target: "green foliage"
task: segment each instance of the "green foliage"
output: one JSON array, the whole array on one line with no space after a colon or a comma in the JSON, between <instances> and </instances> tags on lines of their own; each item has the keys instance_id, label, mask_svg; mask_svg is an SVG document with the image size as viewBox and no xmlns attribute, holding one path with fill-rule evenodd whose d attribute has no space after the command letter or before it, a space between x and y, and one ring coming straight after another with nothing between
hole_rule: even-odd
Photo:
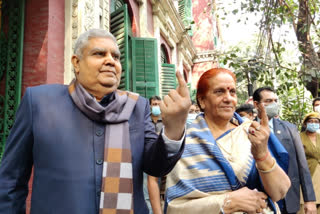
<instances>
[{"instance_id":1,"label":"green foliage","mask_svg":"<svg viewBox=\"0 0 320 214\"><path fill-rule=\"evenodd\" d=\"M223 11L218 14L226 14L220 17L228 19L227 14L235 14L239 15L238 22L245 24L248 22L255 22L255 24L260 30L255 41L246 44L241 46L231 48L223 53L219 58L219 62L225 66L231 68L236 74L239 87L237 87L241 100L245 100L245 97L248 83L253 83L255 89L261 86L272 86L277 89L278 96L282 105L282 113L281 118L294 123L299 126L302 118L305 114L311 110L310 106L312 97L305 87L311 82L318 81L319 86L320 72L320 13L320 0L304 1L304 4L298 4L303 1L293 0L276 1L260 0L242 0L239 10L233 8L228 11L229 6L218 8ZM297 46L291 49L301 53L295 53L288 51L288 47ZM291 34L295 35L298 42L289 39ZM299 15L306 11L304 15L299 18ZM283 31L284 28L293 30L291 32L288 30ZM303 6L307 6L307 10L303 10ZM248 14L255 14L254 18Z\"/></svg>"},{"instance_id":2,"label":"green foliage","mask_svg":"<svg viewBox=\"0 0 320 214\"><path fill-rule=\"evenodd\" d=\"M196 94L197 90L196 89L192 89L190 93L190 96L191 100L196 101Z\"/></svg>"},{"instance_id":3,"label":"green foliage","mask_svg":"<svg viewBox=\"0 0 320 214\"><path fill-rule=\"evenodd\" d=\"M250 81L255 87L270 86L276 89L282 108L281 118L291 122L299 126L304 114L310 111L310 108L312 97L305 95L309 93L305 89L303 85L303 80L299 77L298 72L297 65L293 63L289 63L281 62L288 67L281 67L275 66L275 62L270 59L262 58L263 57L250 58L250 49L235 47L225 53L220 55L220 62L235 72L237 79L237 87L238 103L240 104L245 102L248 98L247 86ZM279 52L283 51L280 45ZM242 52L244 49L248 52Z\"/></svg>"},{"instance_id":4,"label":"green foliage","mask_svg":"<svg viewBox=\"0 0 320 214\"><path fill-rule=\"evenodd\" d=\"M306 91L302 85L299 86L290 88L287 92L287 94L283 94L280 98L282 103L282 108L281 119L283 119L290 122L295 124L300 128L301 128L302 122L304 115L312 111L312 96L308 96L306 95Z\"/></svg>"}]
</instances>

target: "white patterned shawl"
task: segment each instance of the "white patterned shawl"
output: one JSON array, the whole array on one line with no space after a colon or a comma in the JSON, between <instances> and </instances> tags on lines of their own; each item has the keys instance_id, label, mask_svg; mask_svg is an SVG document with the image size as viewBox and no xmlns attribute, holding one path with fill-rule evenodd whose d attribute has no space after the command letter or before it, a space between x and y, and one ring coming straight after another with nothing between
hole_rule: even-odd
<instances>
[{"instance_id":1,"label":"white patterned shawl","mask_svg":"<svg viewBox=\"0 0 320 214\"><path fill-rule=\"evenodd\" d=\"M245 186L251 189L257 189L262 192L262 187L251 152L251 145L246 131L250 125L252 121L246 121L231 131L227 132L216 140L213 138L202 113L187 128L187 133L185 150L181 158L167 177L166 190L166 201L165 212L168 214L196 214L219 213L223 204L227 192L233 191ZM242 122L236 113L234 120ZM270 199L271 206L274 211L276 209Z\"/></svg>"}]
</instances>

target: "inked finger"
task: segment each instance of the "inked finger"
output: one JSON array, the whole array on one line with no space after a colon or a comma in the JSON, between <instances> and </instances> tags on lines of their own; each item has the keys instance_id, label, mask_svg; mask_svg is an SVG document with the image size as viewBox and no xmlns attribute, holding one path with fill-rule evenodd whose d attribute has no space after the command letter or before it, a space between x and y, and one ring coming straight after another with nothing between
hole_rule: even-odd
<instances>
[{"instance_id":1,"label":"inked finger","mask_svg":"<svg viewBox=\"0 0 320 214\"><path fill-rule=\"evenodd\" d=\"M186 81L185 81L183 77L179 71L176 71L176 75L178 82L177 92L183 97L189 97L189 92Z\"/></svg>"},{"instance_id":2,"label":"inked finger","mask_svg":"<svg viewBox=\"0 0 320 214\"><path fill-rule=\"evenodd\" d=\"M261 103L260 104L259 102L258 107L260 114L261 119L260 123L262 126L269 127L268 123L269 121L264 105Z\"/></svg>"}]
</instances>

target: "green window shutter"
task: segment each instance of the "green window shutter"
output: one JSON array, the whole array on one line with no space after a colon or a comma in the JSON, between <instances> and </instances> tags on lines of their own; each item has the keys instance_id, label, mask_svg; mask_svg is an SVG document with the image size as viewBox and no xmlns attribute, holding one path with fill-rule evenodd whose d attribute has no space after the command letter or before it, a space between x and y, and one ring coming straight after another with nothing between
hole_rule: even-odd
<instances>
[{"instance_id":1,"label":"green window shutter","mask_svg":"<svg viewBox=\"0 0 320 214\"><path fill-rule=\"evenodd\" d=\"M175 89L176 88L176 84L175 65L173 64L169 64L163 63L161 69L162 70L161 75L161 93L162 97L168 94L171 89Z\"/></svg>"},{"instance_id":2,"label":"green window shutter","mask_svg":"<svg viewBox=\"0 0 320 214\"><path fill-rule=\"evenodd\" d=\"M122 0L112 0L110 3L110 11L111 13L115 11L121 7L125 4Z\"/></svg>"},{"instance_id":3,"label":"green window shutter","mask_svg":"<svg viewBox=\"0 0 320 214\"><path fill-rule=\"evenodd\" d=\"M186 0L179 0L178 5L178 10L180 11L178 11L181 18L183 21L185 18L185 14L186 16L185 11L186 11L185 8L186 4Z\"/></svg>"},{"instance_id":4,"label":"green window shutter","mask_svg":"<svg viewBox=\"0 0 320 214\"><path fill-rule=\"evenodd\" d=\"M131 89L130 82L130 78L129 59L130 55L129 50L129 36L130 20L128 14L127 5L125 4L112 13L111 12L110 21L110 32L116 37L121 54L121 59L122 71L120 84L118 88L122 90L129 90Z\"/></svg>"},{"instance_id":5,"label":"green window shutter","mask_svg":"<svg viewBox=\"0 0 320 214\"><path fill-rule=\"evenodd\" d=\"M158 73L158 69L157 44L157 40L153 38L132 38L132 49L131 47L132 53L132 91L138 93L142 96L149 98L154 95L159 95Z\"/></svg>"},{"instance_id":6,"label":"green window shutter","mask_svg":"<svg viewBox=\"0 0 320 214\"><path fill-rule=\"evenodd\" d=\"M193 35L192 26L193 19L192 10L192 0L179 0L178 5L178 11L181 18L186 28L187 30L188 28L188 33L191 37Z\"/></svg>"}]
</instances>

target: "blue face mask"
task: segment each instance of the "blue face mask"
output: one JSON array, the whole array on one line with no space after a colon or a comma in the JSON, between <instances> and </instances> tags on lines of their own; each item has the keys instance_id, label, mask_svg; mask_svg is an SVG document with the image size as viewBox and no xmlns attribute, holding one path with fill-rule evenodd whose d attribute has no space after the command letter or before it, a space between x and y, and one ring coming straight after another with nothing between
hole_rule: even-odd
<instances>
[{"instance_id":1,"label":"blue face mask","mask_svg":"<svg viewBox=\"0 0 320 214\"><path fill-rule=\"evenodd\" d=\"M195 118L196 118L197 114L188 114L187 121L186 122L187 124L191 124Z\"/></svg>"},{"instance_id":2,"label":"blue face mask","mask_svg":"<svg viewBox=\"0 0 320 214\"><path fill-rule=\"evenodd\" d=\"M151 115L158 116L161 114L160 107L158 106L152 106L151 112L153 114Z\"/></svg>"},{"instance_id":3,"label":"blue face mask","mask_svg":"<svg viewBox=\"0 0 320 214\"><path fill-rule=\"evenodd\" d=\"M307 123L307 127L306 130L313 133L317 131L319 128L320 124L318 123Z\"/></svg>"}]
</instances>

